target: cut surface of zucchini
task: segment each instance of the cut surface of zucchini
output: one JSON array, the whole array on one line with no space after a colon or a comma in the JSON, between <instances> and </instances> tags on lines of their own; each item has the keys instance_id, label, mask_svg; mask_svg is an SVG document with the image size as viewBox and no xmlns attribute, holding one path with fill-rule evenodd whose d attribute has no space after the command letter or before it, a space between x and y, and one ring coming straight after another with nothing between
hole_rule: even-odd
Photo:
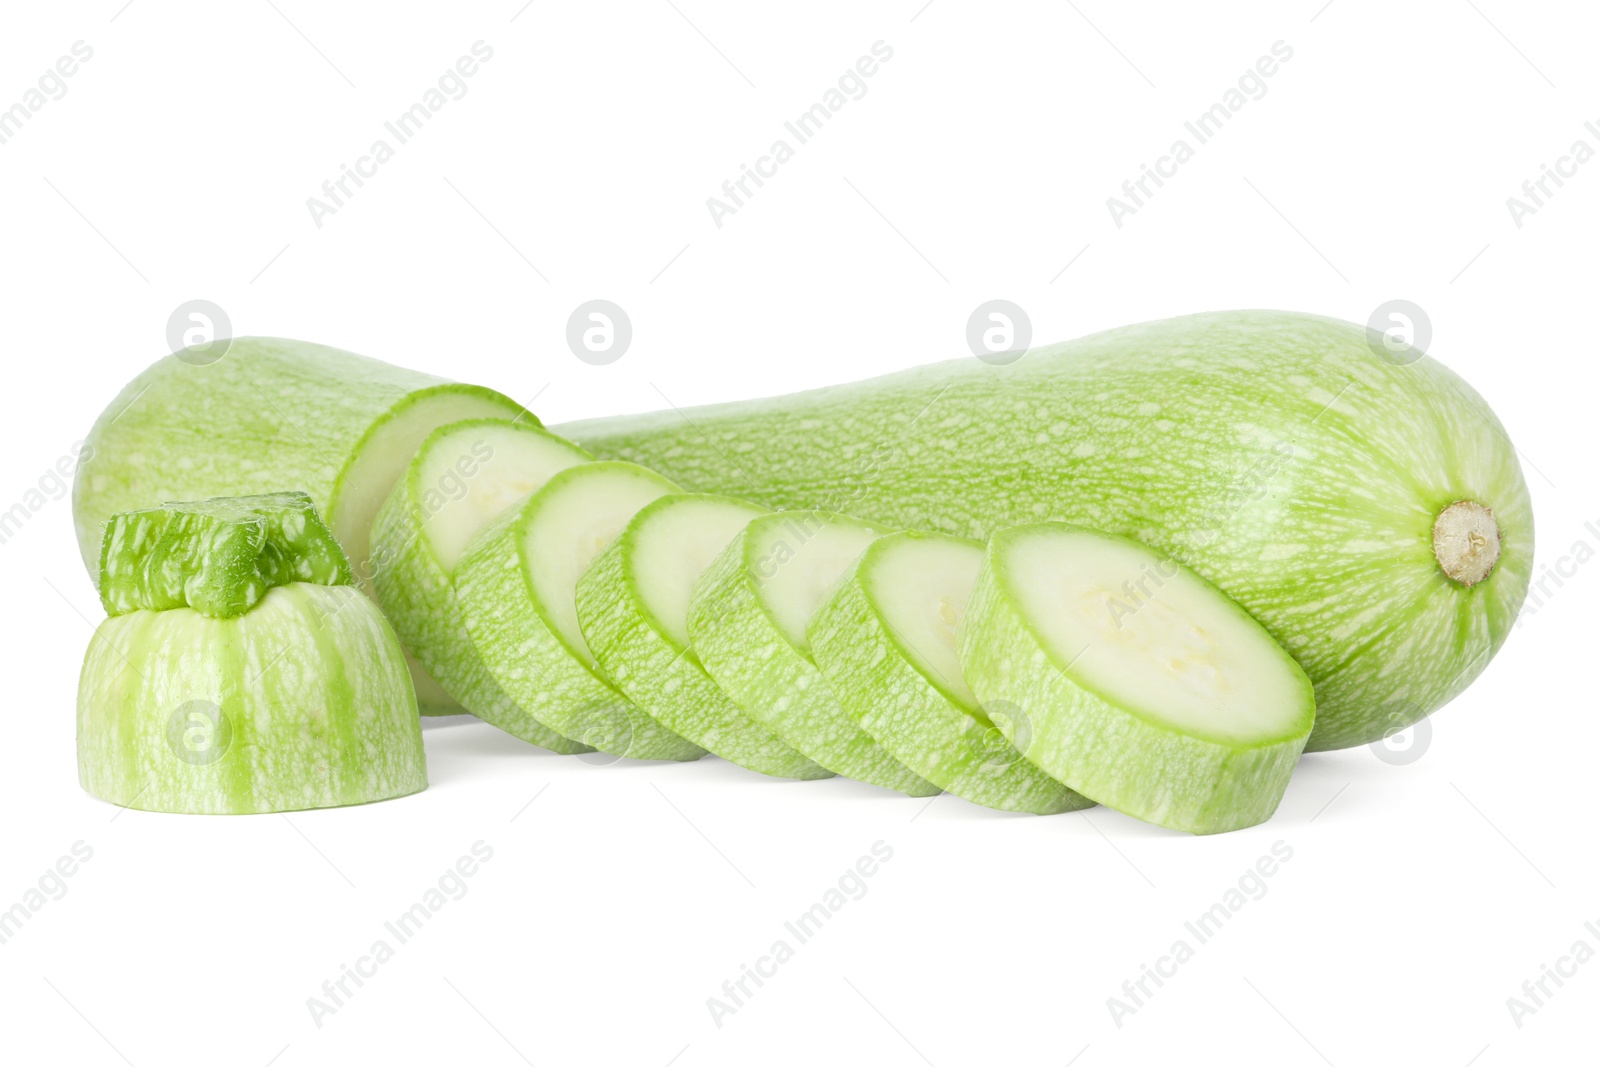
<instances>
[{"instance_id":1,"label":"cut surface of zucchini","mask_svg":"<svg viewBox=\"0 0 1600 1067\"><path fill-rule=\"evenodd\" d=\"M730 762L771 776L810 779L831 777L833 773L802 755L765 725L747 715L707 674L689 641L687 618L693 588L705 569L762 509L727 496L673 493L647 504L577 582L576 609L587 643L615 684L660 723Z\"/></svg>"},{"instance_id":2,"label":"cut surface of zucchini","mask_svg":"<svg viewBox=\"0 0 1600 1067\"><path fill-rule=\"evenodd\" d=\"M531 423L500 419L471 419L442 426L427 437L372 522L371 560L374 591L407 651L427 676L457 704L488 722L531 743L561 753L587 752L589 747L559 734L524 712L496 680L472 641L454 585L454 570L468 542L492 519L546 483L555 473L591 459L585 451Z\"/></svg>"},{"instance_id":3,"label":"cut surface of zucchini","mask_svg":"<svg viewBox=\"0 0 1600 1067\"><path fill-rule=\"evenodd\" d=\"M1017 712L995 721L1033 763L1076 791L1146 821L1203 834L1262 822L1275 810L1313 724L1312 685L1297 664L1243 608L1181 564L1129 539L1057 522L1004 529L991 539L961 634L960 655L966 680L985 708L1000 700Z\"/></svg>"},{"instance_id":4,"label":"cut surface of zucchini","mask_svg":"<svg viewBox=\"0 0 1600 1067\"><path fill-rule=\"evenodd\" d=\"M957 633L982 564L984 547L978 542L936 534L896 533L872 542L835 592L816 613L808 627L812 655L846 711L894 757L928 781L971 802L1001 810L1046 814L1082 809L1093 804L1029 763L1001 734L966 686L957 654Z\"/></svg>"},{"instance_id":5,"label":"cut surface of zucchini","mask_svg":"<svg viewBox=\"0 0 1600 1067\"><path fill-rule=\"evenodd\" d=\"M755 518L717 557L696 584L687 619L692 643L708 672L747 714L767 725L793 747L828 770L862 781L918 796L937 794L941 790L901 764L848 715L811 656L806 626L844 574L871 542L889 530L829 512L779 512Z\"/></svg>"},{"instance_id":6,"label":"cut surface of zucchini","mask_svg":"<svg viewBox=\"0 0 1600 1067\"><path fill-rule=\"evenodd\" d=\"M522 710L549 729L612 755L643 759L692 760L704 756L704 749L671 731L634 705L606 676L578 625L575 598L578 579L646 503L676 490L674 484L644 468L624 462L594 462L560 471L524 502L500 514L468 544L458 564L455 581L468 631L495 680Z\"/></svg>"}]
</instances>

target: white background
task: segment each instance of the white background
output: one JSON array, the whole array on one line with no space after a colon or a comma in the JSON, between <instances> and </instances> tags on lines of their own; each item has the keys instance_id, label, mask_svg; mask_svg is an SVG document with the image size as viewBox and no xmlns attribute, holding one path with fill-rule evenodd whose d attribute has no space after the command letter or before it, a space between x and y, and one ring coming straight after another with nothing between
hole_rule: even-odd
<instances>
[{"instance_id":1,"label":"white background","mask_svg":"<svg viewBox=\"0 0 1600 1067\"><path fill-rule=\"evenodd\" d=\"M6 418L0 421L0 509L24 498L130 376L166 351L166 319L184 301L204 297L226 308L235 332L308 338L531 398L546 421L777 393L963 355L967 315L996 296L1024 306L1040 343L1170 314L1236 307L1294 308L1362 321L1386 299L1414 300L1432 319L1432 351L1486 395L1519 445L1538 514L1541 564L1600 542L1594 474L1596 161L1517 227L1505 202L1600 119L1594 14L1582 5L1453 0L1206 4L722 3L711 0L344 5L99 0L81 5L8 5L0 29L0 107L11 105L79 39L95 54L0 152ZM1270 824L1206 840L1153 829L1105 809L1050 818L1002 816L947 797L928 804L848 782L772 782L725 764L595 766L538 752L480 724L429 729L430 790L368 808L230 820L119 812L77 789L72 718L77 669L99 607L77 559L68 500L55 499L0 548L8 722L1 786L0 910L16 902L79 840L94 855L0 952L0 1059L113 1065L400 1062L692 1064L866 1062L889 1064L1222 1062L1495 1064L1592 1061L1600 962L1588 964L1519 1028L1505 1003L1600 920L1594 833L1596 573L1587 563L1519 628L1480 681L1436 717L1423 757L1398 767L1365 748L1307 757ZM880 839L895 851L868 888L719 1029L705 1004ZM305 1005L479 839L495 850L468 888L319 1029ZM704 204L881 39L895 51L856 99L720 229ZM495 50L467 87L320 229L305 204L480 39ZM1294 57L1146 206L1116 227L1105 203L1281 39ZM1115 1026L1106 1004L1281 839L1294 858L1138 1012ZM563 341L572 308L596 296L620 303L634 321L633 347L610 367L580 363Z\"/></svg>"}]
</instances>

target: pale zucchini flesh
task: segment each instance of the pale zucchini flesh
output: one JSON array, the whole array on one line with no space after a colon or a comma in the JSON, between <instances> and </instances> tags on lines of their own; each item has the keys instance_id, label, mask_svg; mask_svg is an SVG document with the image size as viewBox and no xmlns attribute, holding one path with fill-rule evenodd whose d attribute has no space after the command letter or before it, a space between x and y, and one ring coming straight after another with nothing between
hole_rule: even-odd
<instances>
[{"instance_id":1,"label":"pale zucchini flesh","mask_svg":"<svg viewBox=\"0 0 1600 1067\"><path fill-rule=\"evenodd\" d=\"M469 541L489 522L545 484L555 473L591 459L581 449L534 425L506 420L476 419L441 426L428 436L380 510L372 527L373 579L377 598L407 650L454 701L484 720L531 743L563 754L590 751L589 747L552 730L520 708L495 679L473 643L454 585L454 570Z\"/></svg>"},{"instance_id":2,"label":"pale zucchini flesh","mask_svg":"<svg viewBox=\"0 0 1600 1067\"><path fill-rule=\"evenodd\" d=\"M687 616L693 588L703 571L752 520L766 511L731 497L699 494L675 494L661 497L642 508L623 531L583 574L576 587L576 609L586 643L617 687L660 723L728 761L771 776L810 779L832 777L832 772L811 761L737 706L706 672L689 641Z\"/></svg>"},{"instance_id":3,"label":"pale zucchini flesh","mask_svg":"<svg viewBox=\"0 0 1600 1067\"><path fill-rule=\"evenodd\" d=\"M1273 813L1314 724L1312 684L1292 658L1239 605L1187 568L1135 541L1059 522L1008 528L991 538L959 641L965 679L983 706L1003 702L1016 712L995 721L1031 762L1076 791L1140 819L1200 834L1259 824Z\"/></svg>"},{"instance_id":4,"label":"pale zucchini flesh","mask_svg":"<svg viewBox=\"0 0 1600 1067\"><path fill-rule=\"evenodd\" d=\"M693 647L713 680L749 715L768 726L794 748L827 769L850 778L921 797L942 791L902 764L849 716L811 656L805 629L814 614L861 552L887 529L828 512L784 512L756 517L733 539L697 582L686 619Z\"/></svg>"},{"instance_id":5,"label":"pale zucchini flesh","mask_svg":"<svg viewBox=\"0 0 1600 1067\"><path fill-rule=\"evenodd\" d=\"M371 427L342 471L329 509L330 523L343 543L364 589L371 595L374 563L371 557L370 531L374 518L423 442L436 428L466 420L511 418L536 427L538 421L517 409L509 412L503 403L456 386L436 387L407 398Z\"/></svg>"},{"instance_id":6,"label":"pale zucchini flesh","mask_svg":"<svg viewBox=\"0 0 1600 1067\"><path fill-rule=\"evenodd\" d=\"M1002 810L1046 814L1077 810L1094 804L1030 764L996 727L966 685L957 653L957 633L983 561L983 544L938 534L897 533L875 540L808 624L812 655L846 711L895 758L930 782L973 803Z\"/></svg>"},{"instance_id":7,"label":"pale zucchini flesh","mask_svg":"<svg viewBox=\"0 0 1600 1067\"><path fill-rule=\"evenodd\" d=\"M613 755L642 759L693 760L705 755L704 749L669 730L637 707L607 679L578 626L575 602L577 579L617 536L641 507L677 488L649 470L624 462L583 463L555 474L522 504L512 507L488 524L467 546L456 568L455 584L466 625L480 656L498 684L524 712L552 731Z\"/></svg>"}]
</instances>

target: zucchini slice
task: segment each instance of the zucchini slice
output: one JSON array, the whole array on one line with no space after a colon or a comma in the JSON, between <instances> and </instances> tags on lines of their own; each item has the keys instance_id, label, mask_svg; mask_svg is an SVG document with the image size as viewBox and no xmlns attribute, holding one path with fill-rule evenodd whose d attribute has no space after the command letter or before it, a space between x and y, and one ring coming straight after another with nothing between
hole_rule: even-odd
<instances>
[{"instance_id":1,"label":"zucchini slice","mask_svg":"<svg viewBox=\"0 0 1600 1067\"><path fill-rule=\"evenodd\" d=\"M1133 540L1063 523L1043 523L1005 529L991 538L961 634L960 655L966 680L984 707L1004 701L1015 713L997 718L997 725L1041 770L1086 796L1148 822L1196 833L1225 831L1261 823L1274 812L1314 723L1312 683L1290 655L1238 604L1183 565Z\"/></svg>"},{"instance_id":2,"label":"zucchini slice","mask_svg":"<svg viewBox=\"0 0 1600 1067\"><path fill-rule=\"evenodd\" d=\"M607 679L578 626L574 592L579 578L645 504L676 489L671 482L642 467L620 462L595 462L571 467L552 476L544 487L488 524L467 546L457 566L455 581L466 625L483 660L498 683L525 713L551 730L615 756L685 761L701 758L704 749L672 732L635 706Z\"/></svg>"}]
</instances>

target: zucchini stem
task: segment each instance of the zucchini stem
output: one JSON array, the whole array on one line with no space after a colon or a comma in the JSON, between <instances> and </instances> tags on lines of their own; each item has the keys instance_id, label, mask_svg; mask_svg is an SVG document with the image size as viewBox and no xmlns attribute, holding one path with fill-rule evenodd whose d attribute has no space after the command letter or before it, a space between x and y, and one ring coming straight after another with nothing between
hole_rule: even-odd
<instances>
[{"instance_id":1,"label":"zucchini stem","mask_svg":"<svg viewBox=\"0 0 1600 1067\"><path fill-rule=\"evenodd\" d=\"M1501 546L1501 534L1491 509L1480 503L1468 500L1458 500L1443 509L1437 517L1432 530L1432 543L1435 557L1445 575L1464 587L1471 587L1489 576L1499 557Z\"/></svg>"}]
</instances>

